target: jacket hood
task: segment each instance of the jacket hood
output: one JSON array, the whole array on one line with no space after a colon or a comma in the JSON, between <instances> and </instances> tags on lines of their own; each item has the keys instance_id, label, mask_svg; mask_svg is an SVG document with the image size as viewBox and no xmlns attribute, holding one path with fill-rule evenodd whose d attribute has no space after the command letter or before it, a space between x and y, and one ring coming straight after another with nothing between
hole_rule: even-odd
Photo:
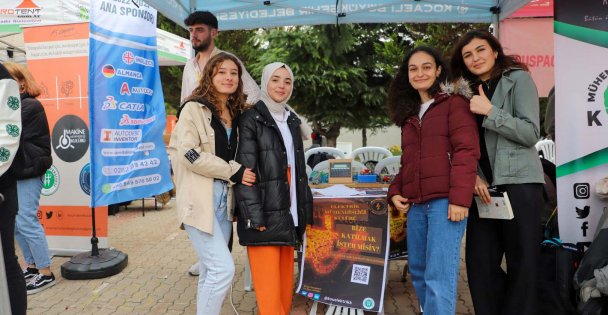
<instances>
[{"instance_id":1,"label":"jacket hood","mask_svg":"<svg viewBox=\"0 0 608 315\"><path fill-rule=\"evenodd\" d=\"M474 94L470 86L470 82L464 78L460 77L454 81L448 81L441 83L440 87L442 92L448 95L460 95L468 99L472 98Z\"/></svg>"}]
</instances>

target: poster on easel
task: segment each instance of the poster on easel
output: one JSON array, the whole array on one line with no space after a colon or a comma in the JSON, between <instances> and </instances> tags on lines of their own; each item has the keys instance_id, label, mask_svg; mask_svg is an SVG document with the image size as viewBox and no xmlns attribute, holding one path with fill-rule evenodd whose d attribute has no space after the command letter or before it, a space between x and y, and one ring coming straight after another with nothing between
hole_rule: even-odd
<instances>
[{"instance_id":1,"label":"poster on easel","mask_svg":"<svg viewBox=\"0 0 608 315\"><path fill-rule=\"evenodd\" d=\"M313 224L307 227L300 273L300 280L296 292L312 300L327 304L382 313L389 252L389 225L388 206L385 195L378 196L314 197Z\"/></svg>"}]
</instances>

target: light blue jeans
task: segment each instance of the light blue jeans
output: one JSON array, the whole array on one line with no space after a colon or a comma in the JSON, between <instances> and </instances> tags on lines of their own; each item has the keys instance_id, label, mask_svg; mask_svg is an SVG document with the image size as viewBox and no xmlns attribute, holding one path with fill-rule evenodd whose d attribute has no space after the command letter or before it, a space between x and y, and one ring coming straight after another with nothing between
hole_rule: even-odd
<instances>
[{"instance_id":1,"label":"light blue jeans","mask_svg":"<svg viewBox=\"0 0 608 315\"><path fill-rule=\"evenodd\" d=\"M440 198L424 203L412 204L407 216L407 240L409 269L419 302L423 309L425 315L442 315L455 314L456 308L457 289L460 257L460 247L466 224L466 220L455 222L448 220L448 198Z\"/></svg>"},{"instance_id":2,"label":"light blue jeans","mask_svg":"<svg viewBox=\"0 0 608 315\"><path fill-rule=\"evenodd\" d=\"M17 188L19 208L16 219L15 226L15 237L23 253L25 261L28 265L35 265L38 269L50 267L51 263L50 255L47 241L44 230L37 216L42 186L42 177L36 177L17 181Z\"/></svg>"},{"instance_id":3,"label":"light blue jeans","mask_svg":"<svg viewBox=\"0 0 608 315\"><path fill-rule=\"evenodd\" d=\"M228 247L228 243L232 228L232 222L227 220L227 200L228 188L226 182L215 179L213 188L214 208L215 210L213 234L203 232L189 225L185 225L185 229L190 239L196 253L200 261L200 271L197 294L197 315L219 315L222 308L223 302L232 282L235 271L234 262Z\"/></svg>"}]
</instances>

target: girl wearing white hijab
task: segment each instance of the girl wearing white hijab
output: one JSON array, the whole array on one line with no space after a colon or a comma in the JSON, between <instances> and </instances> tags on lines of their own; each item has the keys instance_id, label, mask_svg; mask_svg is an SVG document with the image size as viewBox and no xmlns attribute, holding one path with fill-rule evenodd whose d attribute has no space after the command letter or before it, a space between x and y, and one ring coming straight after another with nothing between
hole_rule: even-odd
<instances>
[{"instance_id":1,"label":"girl wearing white hijab","mask_svg":"<svg viewBox=\"0 0 608 315\"><path fill-rule=\"evenodd\" d=\"M301 129L302 123L298 116L288 109L287 102L292 94L294 77L292 71L286 64L277 62L268 65L263 69L260 101L253 107L242 114L239 124L239 145L236 161L256 172L257 182L252 186L237 185L235 189L238 206L237 230L240 244L247 247L258 307L259 314L286 315L290 313L293 293L293 270L294 248L301 242L307 224L312 224L312 197L307 180Z\"/></svg>"}]
</instances>

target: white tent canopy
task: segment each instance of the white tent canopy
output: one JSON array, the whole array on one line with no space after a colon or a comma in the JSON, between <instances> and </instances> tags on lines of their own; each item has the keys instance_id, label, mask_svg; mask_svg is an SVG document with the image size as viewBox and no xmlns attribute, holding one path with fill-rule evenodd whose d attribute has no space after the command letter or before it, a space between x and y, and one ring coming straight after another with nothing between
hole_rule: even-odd
<instances>
[{"instance_id":1,"label":"white tent canopy","mask_svg":"<svg viewBox=\"0 0 608 315\"><path fill-rule=\"evenodd\" d=\"M218 17L220 30L245 29L291 25L341 24L346 23L395 23L416 22L435 23L480 22L495 23L506 18L531 0L310 0L306 1L298 0L276 0L272 1L256 0L146 0L146 2L157 9L161 13L182 26L184 18L191 12L198 10L207 10L212 12Z\"/></svg>"},{"instance_id":2,"label":"white tent canopy","mask_svg":"<svg viewBox=\"0 0 608 315\"><path fill-rule=\"evenodd\" d=\"M0 62L9 60L17 62L24 63L26 59L22 30L23 27L38 25L75 23L88 21L90 0L38 0L34 1L26 0L3 0L0 6L0 39ZM193 54L190 41L186 39L162 30L157 29L157 41L159 65L183 65Z\"/></svg>"}]
</instances>

